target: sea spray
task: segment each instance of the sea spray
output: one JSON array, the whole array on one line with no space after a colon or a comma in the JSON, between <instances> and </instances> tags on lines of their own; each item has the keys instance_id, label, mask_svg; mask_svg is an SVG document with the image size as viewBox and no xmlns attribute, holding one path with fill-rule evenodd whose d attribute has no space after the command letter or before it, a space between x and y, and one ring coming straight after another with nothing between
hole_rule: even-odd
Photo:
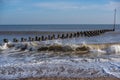
<instances>
[{"instance_id":1,"label":"sea spray","mask_svg":"<svg viewBox=\"0 0 120 80\"><path fill-rule=\"evenodd\" d=\"M97 49L91 49L90 52L90 56L97 57L101 56L102 55L106 54L106 51L105 50Z\"/></svg>"},{"instance_id":2,"label":"sea spray","mask_svg":"<svg viewBox=\"0 0 120 80\"><path fill-rule=\"evenodd\" d=\"M43 44L46 42L20 42L18 43L11 43L8 45L13 45L15 46L2 50L4 51L0 52L5 54L0 54L0 65L1 63L0 70L0 78L3 79L15 79L19 78L36 77L79 77L92 77L105 76L111 74L116 77L120 77L118 75L120 74L119 67L119 57L114 59L111 58L113 57L109 57L110 60L107 59L109 58L103 58L100 56L109 53L107 52L109 49L110 53L114 51L115 49L116 51L117 49L116 53L119 53L118 49L120 48L119 45L114 45L112 44L107 47L104 49L92 48L93 46L89 44L84 44L86 45L80 44L79 45L73 44L61 44L58 42L52 42L52 44L47 44L49 43ZM77 57L67 55L69 56L66 57L65 55L61 56L60 54L64 54L67 53L72 54L72 52L74 52L73 54L76 55L76 50L78 47L80 52L84 50L88 50L91 51L86 54L93 55L94 57L92 58L88 56L87 57L82 57L81 54L79 53ZM114 67L119 71L111 71L111 69L114 70L109 66L111 66L110 62L115 62L116 60L118 61L118 65L116 66L115 64ZM49 48L45 51L37 51L38 47L39 49L41 47L47 47ZM26 49L22 51L20 49L20 51L18 50L25 46L26 45L27 45ZM53 50L54 51L49 51L50 46L52 46ZM32 47L34 52L30 51L30 47L31 49ZM58 52L61 53L57 55L53 55ZM100 57L99 60L100 61L94 60ZM62 49L57 51L58 47ZM67 49L74 49L71 51ZM54 54L50 54L51 52L54 53ZM98 44L97 46L102 46ZM115 53L114 56L116 57ZM5 45L4 43L3 47ZM15 48L19 47L18 48L18 49ZM63 50L65 50L66 48L66 51ZM84 55L86 55L85 53ZM108 67L105 67L106 66Z\"/></svg>"},{"instance_id":3,"label":"sea spray","mask_svg":"<svg viewBox=\"0 0 120 80\"><path fill-rule=\"evenodd\" d=\"M78 45L76 44L64 44L59 40L57 40L53 41L55 42L51 41L49 43L45 41L43 42L36 42L38 41L30 42L23 42L13 43L15 42L4 43L4 44L0 46L0 49L4 51L9 49L12 50L14 49L17 50L25 51L23 50L33 51L37 51L39 49L40 52L40 48L48 47L48 51L49 49L50 48L55 48L53 49L52 50L56 49L55 50L56 52L58 48L59 50L57 51L62 51L62 50L64 51L65 49L65 52L70 50L71 47L71 50L76 51L77 49L77 52L79 48L80 51L83 51L83 48L90 51L90 52L95 53L97 54L95 55L99 55L107 53L109 54L116 53L114 54L119 54L120 52L120 45L108 44L110 45L106 44L101 44L103 45L99 44L98 45L94 44L89 44L83 43Z\"/></svg>"},{"instance_id":4,"label":"sea spray","mask_svg":"<svg viewBox=\"0 0 120 80\"><path fill-rule=\"evenodd\" d=\"M7 47L8 43L4 43L4 45L0 46L0 50L3 50L8 49L8 45Z\"/></svg>"},{"instance_id":5,"label":"sea spray","mask_svg":"<svg viewBox=\"0 0 120 80\"><path fill-rule=\"evenodd\" d=\"M112 54L120 54L120 45L112 45L107 48L107 53Z\"/></svg>"},{"instance_id":6,"label":"sea spray","mask_svg":"<svg viewBox=\"0 0 120 80\"><path fill-rule=\"evenodd\" d=\"M79 77L77 78L82 77L91 77L100 76L107 75L102 72L102 68L99 68L99 64L95 64L94 62L92 63L87 62L83 62L82 59L71 59L73 60L69 59L70 60L66 59L55 59L53 60L44 61L33 63L23 63L11 64L3 66L0 67L1 72L0 73L0 78L3 79L15 79L19 78L36 77ZM82 62L84 63L81 63Z\"/></svg>"}]
</instances>

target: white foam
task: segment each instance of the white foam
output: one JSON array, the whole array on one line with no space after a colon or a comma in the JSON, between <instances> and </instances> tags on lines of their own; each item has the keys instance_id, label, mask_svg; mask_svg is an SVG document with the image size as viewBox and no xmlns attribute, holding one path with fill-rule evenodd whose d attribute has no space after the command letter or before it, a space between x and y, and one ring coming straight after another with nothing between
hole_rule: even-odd
<instances>
[{"instance_id":1,"label":"white foam","mask_svg":"<svg viewBox=\"0 0 120 80\"><path fill-rule=\"evenodd\" d=\"M111 54L120 54L120 45L113 45L107 48L107 52Z\"/></svg>"},{"instance_id":2,"label":"white foam","mask_svg":"<svg viewBox=\"0 0 120 80\"><path fill-rule=\"evenodd\" d=\"M0 47L3 51L1 52L5 54L0 54L0 78L3 79L13 79L29 77L68 77L91 77L108 75L109 74L119 78L120 74L120 56L117 55L115 55L120 53L120 46L118 45L113 45L104 50L96 49L92 49L91 47L90 54L91 55L96 57L92 58L87 57L87 58L73 58L59 57L62 59L57 59L54 57L46 59L48 58L41 60L41 57L46 56L48 55L42 55L42 53L38 53L34 52L34 54L32 54L29 52L28 52L31 47L34 51L38 48L43 46L58 45L65 46L69 46L73 48L73 49L78 47L82 45L70 44L64 44L60 41L51 41L47 42L43 41L44 42L27 42L11 43L7 43L10 45L14 45L14 47L10 48L5 43L2 47L1 45ZM106 56L109 58L105 58L99 57L98 62L96 59L97 57L108 53L117 53L112 56ZM20 51L20 48L25 46L26 45L27 45L27 49L24 51ZM22 55L22 57L16 58L20 55ZM83 44L86 46L87 46L85 43ZM18 49L15 48L19 47L18 48ZM48 54L50 55L49 52ZM45 54L44 52L43 54ZM11 57L12 56L14 57ZM116 56L118 57L115 57Z\"/></svg>"},{"instance_id":3,"label":"white foam","mask_svg":"<svg viewBox=\"0 0 120 80\"><path fill-rule=\"evenodd\" d=\"M92 49L90 50L91 56L100 56L106 54L106 51L105 50L97 49Z\"/></svg>"},{"instance_id":4,"label":"white foam","mask_svg":"<svg viewBox=\"0 0 120 80\"><path fill-rule=\"evenodd\" d=\"M8 49L8 45L7 47L8 43L4 43L1 47L0 45L0 50L3 50Z\"/></svg>"},{"instance_id":5,"label":"white foam","mask_svg":"<svg viewBox=\"0 0 120 80\"><path fill-rule=\"evenodd\" d=\"M120 62L107 62L109 63L101 64L101 66L106 73L110 75L112 75L118 78L120 78ZM116 64L118 65L115 65Z\"/></svg>"},{"instance_id":6,"label":"white foam","mask_svg":"<svg viewBox=\"0 0 120 80\"><path fill-rule=\"evenodd\" d=\"M6 56L2 56L2 59L0 59L0 63L2 61L7 63L5 63L0 65L0 78L3 79L14 79L18 78L33 77L65 77L88 77L103 76L109 74L119 78L120 70L120 58L111 58L111 60L107 59L108 58L104 59L100 58L100 61L96 61L95 59L85 58L69 58L57 59L53 58L40 61L38 60L34 60L37 58L34 56L35 52L33 55L29 56L28 57L26 53L24 55L26 56L24 60L22 61L17 60L17 58L11 57L8 56L10 55L2 54ZM111 69L111 64L116 70L114 72L112 68ZM101 52L101 49L100 51L98 50L97 52ZM112 65L113 63L115 65ZM117 64L116 62L117 60ZM111 63L112 61L112 64Z\"/></svg>"},{"instance_id":7,"label":"white foam","mask_svg":"<svg viewBox=\"0 0 120 80\"><path fill-rule=\"evenodd\" d=\"M25 63L27 64L22 63L14 65L9 65L11 64L7 65L1 67L3 68L0 68L1 72L5 72L4 74L0 74L0 78L7 79L25 78L26 77L37 77L35 76L44 77L42 76L47 77L56 77L54 76L63 77L86 77L90 76L89 77L98 75L98 74L102 76L103 75L100 68L96 67L99 66L93 63L77 63L77 64L74 62L68 61L70 60L66 60L62 59L64 60L56 60L46 61L34 63ZM97 70L96 74L93 74L95 70L96 72ZM94 69L93 67L94 65ZM94 75L91 75L92 74Z\"/></svg>"},{"instance_id":8,"label":"white foam","mask_svg":"<svg viewBox=\"0 0 120 80\"><path fill-rule=\"evenodd\" d=\"M91 49L90 51L94 53L101 53L105 54L107 52L105 50L97 49Z\"/></svg>"}]
</instances>

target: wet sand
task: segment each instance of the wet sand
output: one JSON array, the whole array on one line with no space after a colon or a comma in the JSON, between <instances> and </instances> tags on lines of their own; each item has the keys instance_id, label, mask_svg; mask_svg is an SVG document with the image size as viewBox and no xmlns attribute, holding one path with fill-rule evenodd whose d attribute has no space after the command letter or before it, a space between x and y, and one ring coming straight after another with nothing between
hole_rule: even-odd
<instances>
[{"instance_id":1,"label":"wet sand","mask_svg":"<svg viewBox=\"0 0 120 80\"><path fill-rule=\"evenodd\" d=\"M19 79L20 80L120 80L119 78L111 77L98 77L96 78L31 78Z\"/></svg>"}]
</instances>

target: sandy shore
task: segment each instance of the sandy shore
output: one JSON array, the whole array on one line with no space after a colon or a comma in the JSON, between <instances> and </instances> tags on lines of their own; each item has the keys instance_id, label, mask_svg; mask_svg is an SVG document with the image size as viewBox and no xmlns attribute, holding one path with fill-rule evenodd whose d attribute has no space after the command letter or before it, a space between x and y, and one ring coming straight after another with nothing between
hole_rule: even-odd
<instances>
[{"instance_id":1,"label":"sandy shore","mask_svg":"<svg viewBox=\"0 0 120 80\"><path fill-rule=\"evenodd\" d=\"M99 77L97 78L31 78L19 79L20 80L120 80L120 79L113 77Z\"/></svg>"}]
</instances>

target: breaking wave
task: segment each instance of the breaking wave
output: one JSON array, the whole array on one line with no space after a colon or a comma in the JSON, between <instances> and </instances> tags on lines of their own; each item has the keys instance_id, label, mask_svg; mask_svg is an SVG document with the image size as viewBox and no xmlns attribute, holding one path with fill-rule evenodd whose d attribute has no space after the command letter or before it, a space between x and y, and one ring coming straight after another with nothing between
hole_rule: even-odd
<instances>
[{"instance_id":1,"label":"breaking wave","mask_svg":"<svg viewBox=\"0 0 120 80\"><path fill-rule=\"evenodd\" d=\"M103 76L112 75L119 78L120 70L120 65L119 61L120 53L120 45L118 44L112 44L108 43L102 44L88 44L84 42L81 44L74 44L62 43L62 41L58 40L51 40L53 41L48 41L36 42L38 41L30 42L21 42L15 43L11 42L5 43L0 46L0 79L17 79L31 77L96 77ZM117 65L117 66L115 65L116 63ZM114 67L113 65L114 63Z\"/></svg>"},{"instance_id":2,"label":"breaking wave","mask_svg":"<svg viewBox=\"0 0 120 80\"><path fill-rule=\"evenodd\" d=\"M0 46L0 49L1 53L7 51L9 54L9 50L11 53L11 51L15 52L26 51L32 52L33 51L39 52L43 51L52 52L67 52L82 53L93 53L98 54L96 53L107 54L118 54L119 56L120 50L120 45L115 43L113 44L107 43L100 45L102 44L87 44L83 42L82 44L64 44L58 40L53 40L55 41L50 41L36 42L38 41L30 42L16 42L18 43L11 42L5 43Z\"/></svg>"}]
</instances>

